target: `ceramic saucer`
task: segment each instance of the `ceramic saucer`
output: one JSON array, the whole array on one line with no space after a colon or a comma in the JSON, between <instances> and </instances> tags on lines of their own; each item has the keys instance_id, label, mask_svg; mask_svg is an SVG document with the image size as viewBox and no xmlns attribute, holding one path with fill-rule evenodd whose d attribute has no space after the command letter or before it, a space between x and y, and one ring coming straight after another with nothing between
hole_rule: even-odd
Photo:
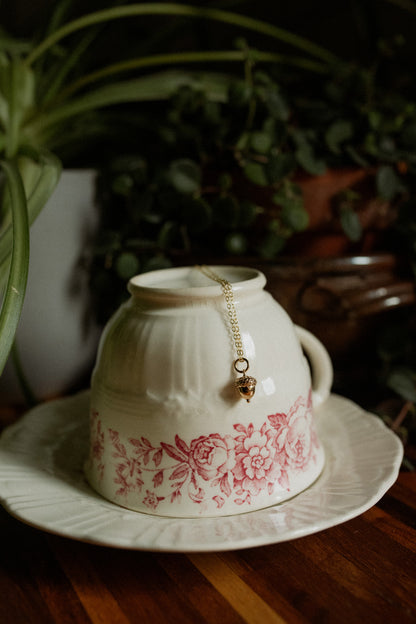
<instances>
[{"instance_id":1,"label":"ceramic saucer","mask_svg":"<svg viewBox=\"0 0 416 624\"><path fill-rule=\"evenodd\" d=\"M364 411L349 400L333 394L317 412L319 435L326 451L326 465L319 479L305 491L289 501L258 511L227 517L187 519L159 517L127 510L104 500L89 487L83 475L83 463L87 453L89 396L87 391L71 397L43 404L33 409L15 424L5 430L0 440L0 500L8 512L23 522L48 532L91 543L127 549L180 552L232 550L281 542L308 535L341 523L359 515L374 505L396 480L403 455L402 443L377 417Z\"/></svg>"}]
</instances>

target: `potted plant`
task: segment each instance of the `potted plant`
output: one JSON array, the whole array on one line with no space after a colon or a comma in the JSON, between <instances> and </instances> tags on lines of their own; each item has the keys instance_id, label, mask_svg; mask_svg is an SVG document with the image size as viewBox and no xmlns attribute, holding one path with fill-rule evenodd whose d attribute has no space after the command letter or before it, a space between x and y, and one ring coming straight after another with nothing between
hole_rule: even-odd
<instances>
[{"instance_id":1,"label":"potted plant","mask_svg":"<svg viewBox=\"0 0 416 624\"><path fill-rule=\"evenodd\" d=\"M416 150L407 139L416 120L415 109L400 102L391 105L389 92L383 93L377 84L367 84L366 92L362 93L362 70L338 63L333 75L329 69L322 77L314 74L312 87L305 88L305 73L299 73L297 84L292 73L288 82L251 62L249 77L231 79L223 102L214 102L189 86L180 88L162 108L149 111L143 128L137 128L138 143L111 161L104 169L99 188L101 208L101 231L96 248L94 290L105 295L98 307L104 313L106 292L124 292L124 281L136 271L207 257L222 259L226 256L255 261L274 261L282 255L330 256L381 250L398 209L410 194ZM317 242L324 239L324 252L317 252ZM328 242L329 238L337 243L336 249Z\"/></svg>"},{"instance_id":2,"label":"potted plant","mask_svg":"<svg viewBox=\"0 0 416 624\"><path fill-rule=\"evenodd\" d=\"M416 158L416 111L412 97L397 96L379 79L377 71L340 62L308 83L309 74L286 75L257 67L253 58L246 79L232 79L224 100L214 104L189 86L178 89L162 110L149 111L140 150L134 147L105 166L99 186L102 217L91 281L100 317L104 321L125 295L125 281L136 272L197 260L261 264L266 273L277 262L288 277L307 248L309 268L316 259L316 240L324 234L342 241L342 248L326 248L325 265L333 261L330 273L338 291L334 293L341 304L351 305L353 294L363 296L362 316L337 317L337 339L353 336L355 346L362 340L373 339L380 320L389 327L393 322L387 311L414 303L415 295L407 254L404 277L399 261L404 253L403 234L411 241L415 222L413 201ZM405 388L407 400L414 395L414 374L407 361L406 370L384 352L383 387ZM313 215L310 209L318 197L323 195L324 217ZM343 255L358 253L367 266L355 267ZM387 296L367 305L377 289L386 287ZM361 256L373 251L384 252L383 256ZM329 315L322 322L328 334ZM351 326L359 319L359 333ZM332 300L323 302L331 310Z\"/></svg>"},{"instance_id":3,"label":"potted plant","mask_svg":"<svg viewBox=\"0 0 416 624\"><path fill-rule=\"evenodd\" d=\"M241 30L256 32L295 46L304 56L291 58L272 52L254 51L257 61L305 64L319 71L335 59L333 55L318 46L268 23L228 11L169 3L123 4L84 15L67 22L63 21L63 5L59 5L43 38L32 42L22 42L3 36L0 69L0 143L4 190L0 247L0 277L5 286L0 318L0 372L2 371L12 346L24 299L29 263L29 227L41 210L60 177L61 164L59 155L88 133L108 132L108 124L92 123L90 113L123 103L165 100L181 86L195 87L212 102L224 100L229 78L223 72L207 71L184 71L183 66L201 63L250 63L246 49L185 51L128 58L80 74L82 57L100 25L131 17L138 19L147 16L178 16L223 22Z\"/></svg>"}]
</instances>

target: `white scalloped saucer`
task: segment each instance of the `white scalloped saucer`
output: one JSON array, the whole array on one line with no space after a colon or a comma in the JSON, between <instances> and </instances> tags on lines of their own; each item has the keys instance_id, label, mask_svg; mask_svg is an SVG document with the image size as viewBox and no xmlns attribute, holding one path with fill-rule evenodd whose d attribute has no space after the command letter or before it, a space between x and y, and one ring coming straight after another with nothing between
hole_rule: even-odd
<instances>
[{"instance_id":1,"label":"white scalloped saucer","mask_svg":"<svg viewBox=\"0 0 416 624\"><path fill-rule=\"evenodd\" d=\"M127 549L180 552L213 551L238 549L276 543L308 535L341 523L359 515L374 505L396 480L403 455L402 443L377 417L364 411L350 400L334 395L317 411L319 434L326 451L326 465L319 479L305 491L289 501L258 511L228 517L187 519L167 518L130 511L108 502L93 491L84 479L82 466L87 452L89 391L74 396L43 404L30 411L19 421L4 431L0 441L0 500L9 513L23 522L48 532L91 543Z\"/></svg>"}]
</instances>

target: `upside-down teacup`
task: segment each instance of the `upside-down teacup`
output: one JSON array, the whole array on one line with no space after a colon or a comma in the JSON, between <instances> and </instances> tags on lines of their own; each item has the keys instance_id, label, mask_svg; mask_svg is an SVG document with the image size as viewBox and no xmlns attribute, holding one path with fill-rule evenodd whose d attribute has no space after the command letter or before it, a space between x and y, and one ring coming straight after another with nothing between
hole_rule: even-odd
<instances>
[{"instance_id":1,"label":"upside-down teacup","mask_svg":"<svg viewBox=\"0 0 416 624\"><path fill-rule=\"evenodd\" d=\"M232 287L235 316L245 361L257 383L251 400L243 400L235 387L235 333L222 286L195 267L174 268L142 274L131 279L128 286L131 297L112 317L103 332L91 383L90 450L85 470L88 481L97 492L114 503L138 511L174 517L214 516L241 513L280 503L306 489L319 477L324 465L324 451L317 434L314 409L328 398L332 381L332 366L325 348L312 334L294 325L284 310L264 289L266 281L261 271L244 267L218 266L211 269Z\"/></svg>"}]
</instances>

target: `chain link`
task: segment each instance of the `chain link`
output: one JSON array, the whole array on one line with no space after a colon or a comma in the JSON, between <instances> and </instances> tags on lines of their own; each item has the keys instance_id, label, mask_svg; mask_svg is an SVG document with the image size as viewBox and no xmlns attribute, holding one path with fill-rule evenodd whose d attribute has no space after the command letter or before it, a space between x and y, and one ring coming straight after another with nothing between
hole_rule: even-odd
<instances>
[{"instance_id":1,"label":"chain link","mask_svg":"<svg viewBox=\"0 0 416 624\"><path fill-rule=\"evenodd\" d=\"M243 347L235 305L233 289L231 283L218 275L209 267L205 265L197 265L196 268L200 270L206 277L220 284L224 296L237 356L238 356L234 363L234 370L243 376L235 381L235 385L241 397L249 403L254 394L257 381L256 379L245 374L249 367L249 361L244 355Z\"/></svg>"},{"instance_id":2,"label":"chain link","mask_svg":"<svg viewBox=\"0 0 416 624\"><path fill-rule=\"evenodd\" d=\"M197 267L204 275L220 284L223 292L226 304L227 312L229 319L234 342L238 359L235 361L241 363L246 363L246 371L249 367L248 360L244 356L243 346L239 326L238 319L235 307L234 295L231 283L218 275L209 267L205 265L201 265ZM237 369L240 372L246 372Z\"/></svg>"}]
</instances>

